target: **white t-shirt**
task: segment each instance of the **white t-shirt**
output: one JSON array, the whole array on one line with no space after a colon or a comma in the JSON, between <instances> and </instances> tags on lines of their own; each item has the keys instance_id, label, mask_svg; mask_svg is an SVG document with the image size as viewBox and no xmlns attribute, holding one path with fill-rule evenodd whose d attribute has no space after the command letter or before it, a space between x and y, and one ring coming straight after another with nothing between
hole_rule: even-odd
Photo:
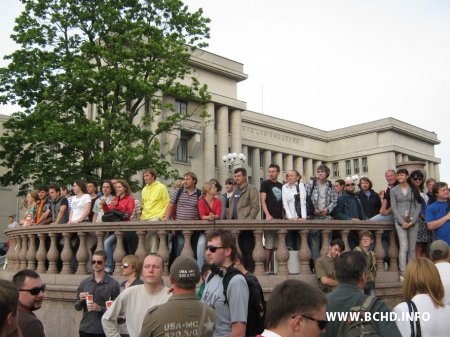
<instances>
[{"instance_id":1,"label":"white t-shirt","mask_svg":"<svg viewBox=\"0 0 450 337\"><path fill-rule=\"evenodd\" d=\"M441 277L441 280L443 284L445 292L444 298L444 302L448 305L450 305L450 263L448 262L439 262L435 264L437 268Z\"/></svg>"},{"instance_id":2,"label":"white t-shirt","mask_svg":"<svg viewBox=\"0 0 450 337\"><path fill-rule=\"evenodd\" d=\"M411 299L415 304L420 315L421 337L445 337L450 336L450 306L446 305L443 307L436 308L433 303L430 296L426 294L418 294ZM408 306L406 302L402 302L395 307L393 311L397 314L397 319L396 323L403 337L407 337L411 336L411 331L410 322L407 318L409 314Z\"/></svg>"},{"instance_id":3,"label":"white t-shirt","mask_svg":"<svg viewBox=\"0 0 450 337\"><path fill-rule=\"evenodd\" d=\"M144 284L127 288L119 295L108 310L104 314L102 318L102 323L105 335L108 337L120 337L119 330L117 324L117 320L120 315L124 314L126 321L127 327L130 337L138 337L140 334L143 322L148 310L154 306L166 303L170 297L169 288L165 287L158 293L151 293L146 289Z\"/></svg>"},{"instance_id":4,"label":"white t-shirt","mask_svg":"<svg viewBox=\"0 0 450 337\"><path fill-rule=\"evenodd\" d=\"M85 219L80 219L85 210L86 204L90 204L91 202L91 198L89 194L83 194L81 197L75 196L72 197L72 203L71 207L72 215L71 222L76 222L80 220L89 220L88 216L87 215Z\"/></svg>"}]
</instances>

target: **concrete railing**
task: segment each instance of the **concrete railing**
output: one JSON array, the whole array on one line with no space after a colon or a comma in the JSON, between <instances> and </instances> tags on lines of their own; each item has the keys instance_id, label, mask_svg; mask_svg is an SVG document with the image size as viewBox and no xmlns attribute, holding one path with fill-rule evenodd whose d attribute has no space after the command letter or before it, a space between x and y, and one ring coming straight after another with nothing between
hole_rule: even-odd
<instances>
[{"instance_id":1,"label":"concrete railing","mask_svg":"<svg viewBox=\"0 0 450 337\"><path fill-rule=\"evenodd\" d=\"M182 231L185 241L181 255L194 255L190 239L193 231L204 231L206 235L216 229L229 229L237 239L241 230L253 230L256 244L253 253L253 258L255 262L255 276L264 276L264 248L262 242L263 230L277 230L278 244L276 256L278 266L277 275L288 275L287 262L289 258L289 253L285 239L286 233L290 230L298 231L301 241L298 257L300 266L300 275L311 275L310 264L311 252L307 242L308 231L314 229L320 231L322 238L321 254L328 252L329 239L332 231L338 231L348 250L348 236L351 231L372 230L375 235L375 251L378 271L384 271L384 263L385 251L383 247L381 238L384 231L389 231L389 248L388 253L390 261L389 272L398 272L398 251L396 243L394 223L388 222L360 221L342 221L338 220L318 221L308 220L297 222L282 220L263 221L257 220L237 221L224 220L215 222L205 221L126 222L104 223L93 223L35 226L7 231L6 234L10 241L9 249L7 253L8 263L7 270L12 272L27 268L35 270L41 274L74 274L82 275L87 274L87 264L89 256L86 244L86 237L91 233L95 233L97 240L97 250L103 249L105 237L110 233L115 233L117 241L114 252L115 274L120 274L121 259L126 255L123 242L124 233L135 232L138 238L138 245L134 254L142 258L147 255L144 245L145 237L148 231L156 231L160 242L158 253L163 259L165 263L165 275L168 275L169 249L167 243L167 236L173 231ZM79 248L74 252L70 243L74 236L79 238ZM78 269L72 270L74 258ZM60 253L60 241L63 247Z\"/></svg>"}]
</instances>

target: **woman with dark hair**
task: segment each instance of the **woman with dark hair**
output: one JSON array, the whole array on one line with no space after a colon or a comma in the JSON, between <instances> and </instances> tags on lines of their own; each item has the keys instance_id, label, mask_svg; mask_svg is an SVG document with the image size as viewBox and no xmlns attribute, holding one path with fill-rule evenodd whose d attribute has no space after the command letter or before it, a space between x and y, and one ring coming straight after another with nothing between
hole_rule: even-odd
<instances>
[{"instance_id":1,"label":"woman with dark hair","mask_svg":"<svg viewBox=\"0 0 450 337\"><path fill-rule=\"evenodd\" d=\"M92 223L98 222L102 222L102 217L104 213L103 209L101 206L102 202L104 202L108 205L110 205L114 199L115 195L115 190L114 186L112 182L108 180L106 180L102 182L101 187L103 195L95 201L95 203L93 207L93 211L94 213Z\"/></svg>"},{"instance_id":2,"label":"woman with dark hair","mask_svg":"<svg viewBox=\"0 0 450 337\"><path fill-rule=\"evenodd\" d=\"M381 200L378 194L372 190L373 185L371 181L368 177L361 177L358 186L360 190L359 192L355 194L359 199L361 203L363 211L365 213L367 220L380 213L379 212L381 207Z\"/></svg>"},{"instance_id":3,"label":"woman with dark hair","mask_svg":"<svg viewBox=\"0 0 450 337\"><path fill-rule=\"evenodd\" d=\"M408 260L412 260L415 256L415 252L418 228L417 222L421 211L421 205L422 199L417 188L413 184L409 178L409 172L405 169L399 169L397 172L397 179L399 184L391 189L390 193L391 203L391 207L394 214L395 226L399 240L400 247L399 250L399 258L400 280L403 282L406 265Z\"/></svg>"},{"instance_id":4,"label":"woman with dark hair","mask_svg":"<svg viewBox=\"0 0 450 337\"><path fill-rule=\"evenodd\" d=\"M71 209L69 217L69 223L80 223L89 221L89 215L92 206L91 202L91 198L87 191L87 187L86 183L82 180L79 179L74 182L73 187L73 191L75 195L72 198L72 202Z\"/></svg>"},{"instance_id":5,"label":"woman with dark hair","mask_svg":"<svg viewBox=\"0 0 450 337\"><path fill-rule=\"evenodd\" d=\"M410 173L410 179L419 192L422 199L421 204L421 211L419 217L417 221L418 230L416 246L416 257L422 256L426 256L426 248L429 242L431 242L431 233L428 229L425 222L425 216L426 208L428 201L428 197L424 190L424 176L421 170L416 170Z\"/></svg>"},{"instance_id":6,"label":"woman with dark hair","mask_svg":"<svg viewBox=\"0 0 450 337\"><path fill-rule=\"evenodd\" d=\"M409 263L406 269L405 278L403 286L403 293L406 301L399 304L393 310L398 317L413 317L418 319L397 319L396 323L403 337L418 336L426 337L445 336L449 336L450 326L449 320L450 314L450 306L444 304L444 290L438 270L434 264L427 258L423 257L419 257ZM411 313L416 311L417 315Z\"/></svg>"}]
</instances>

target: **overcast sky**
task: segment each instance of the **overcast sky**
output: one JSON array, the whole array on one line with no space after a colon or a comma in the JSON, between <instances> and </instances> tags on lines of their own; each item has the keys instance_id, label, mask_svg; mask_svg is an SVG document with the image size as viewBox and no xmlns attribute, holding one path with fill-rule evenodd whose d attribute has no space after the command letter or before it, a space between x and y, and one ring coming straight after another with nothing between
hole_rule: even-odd
<instances>
[{"instance_id":1,"label":"overcast sky","mask_svg":"<svg viewBox=\"0 0 450 337\"><path fill-rule=\"evenodd\" d=\"M294 121L325 130L330 130L392 116L400 120L437 133L442 143L436 147L436 155L443 161L440 167L441 179L450 181L450 163L446 157L450 150L449 114L450 98L450 0L406 0L402 1L386 0L355 0L351 1L321 0L185 0L192 9L202 7L206 16L211 18L211 38L207 50L242 63L248 79L238 85L238 98L247 102L247 109ZM2 27L0 34L0 56L14 51L14 45L9 41L14 19L20 11L21 4L14 0L0 0L0 16ZM0 106L0 113L9 113L6 109Z\"/></svg>"}]
</instances>

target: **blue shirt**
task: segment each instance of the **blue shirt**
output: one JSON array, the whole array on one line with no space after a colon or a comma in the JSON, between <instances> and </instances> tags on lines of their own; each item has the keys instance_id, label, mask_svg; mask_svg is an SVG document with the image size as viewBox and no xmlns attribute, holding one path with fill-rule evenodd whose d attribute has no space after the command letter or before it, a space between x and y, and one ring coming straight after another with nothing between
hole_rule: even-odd
<instances>
[{"instance_id":1,"label":"blue shirt","mask_svg":"<svg viewBox=\"0 0 450 337\"><path fill-rule=\"evenodd\" d=\"M427 224L432 221L437 220L445 216L449 211L449 206L447 201L437 201L427 206L426 211L426 218L425 220ZM448 220L438 228L435 231L436 236L436 240L443 240L450 245L450 220Z\"/></svg>"}]
</instances>

